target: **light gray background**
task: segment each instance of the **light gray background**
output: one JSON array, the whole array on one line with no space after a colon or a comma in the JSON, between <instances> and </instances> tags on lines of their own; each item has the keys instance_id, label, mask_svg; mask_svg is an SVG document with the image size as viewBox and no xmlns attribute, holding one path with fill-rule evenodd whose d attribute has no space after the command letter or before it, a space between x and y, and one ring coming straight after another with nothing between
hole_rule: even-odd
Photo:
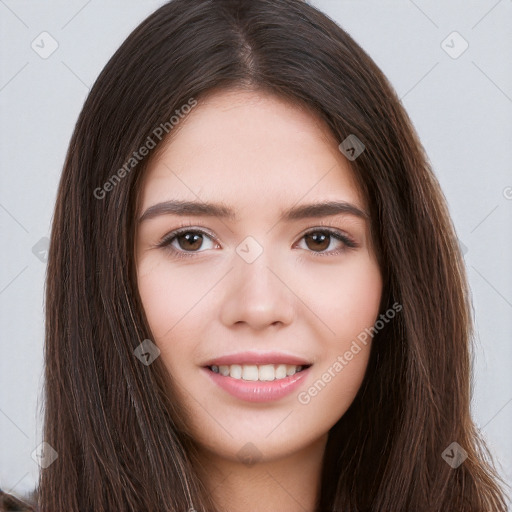
<instances>
[{"instance_id":1,"label":"light gray background","mask_svg":"<svg viewBox=\"0 0 512 512\"><path fill-rule=\"evenodd\" d=\"M419 133L446 196L460 240L467 249L465 258L473 296L478 342L475 365L473 415L509 484L512 480L512 381L511 363L512 301L512 78L512 0L450 1L316 0L311 2L340 24L369 53L393 84ZM2 356L0 360L0 487L14 493L28 493L36 484L39 468L30 455L41 440L41 419L37 413L41 402L45 262L32 252L34 245L49 234L57 186L70 136L88 91L104 65L129 33L164 1L104 1L94 0L40 1L0 0L1 53L0 86L1 125L0 222L2 249L0 272L0 329ZM468 49L457 58L450 57L440 44L455 30L469 43ZM45 60L30 47L44 30L50 33L60 46ZM460 51L462 41L452 37L447 40L451 53Z\"/></svg>"}]
</instances>

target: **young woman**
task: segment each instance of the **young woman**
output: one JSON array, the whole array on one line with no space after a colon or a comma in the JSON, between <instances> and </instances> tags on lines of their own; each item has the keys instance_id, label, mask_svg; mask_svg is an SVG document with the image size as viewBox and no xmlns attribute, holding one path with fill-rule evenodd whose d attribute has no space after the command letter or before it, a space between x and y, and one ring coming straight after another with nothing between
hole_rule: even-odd
<instances>
[{"instance_id":1,"label":"young woman","mask_svg":"<svg viewBox=\"0 0 512 512\"><path fill-rule=\"evenodd\" d=\"M490 457L470 416L471 307L464 266L444 198L410 120L384 74L347 33L319 11L301 0L174 0L162 6L133 31L100 74L82 110L71 141L58 192L49 257L46 299L44 440L59 456L41 471L37 505L40 511L328 511L505 511L506 502Z\"/></svg>"}]
</instances>

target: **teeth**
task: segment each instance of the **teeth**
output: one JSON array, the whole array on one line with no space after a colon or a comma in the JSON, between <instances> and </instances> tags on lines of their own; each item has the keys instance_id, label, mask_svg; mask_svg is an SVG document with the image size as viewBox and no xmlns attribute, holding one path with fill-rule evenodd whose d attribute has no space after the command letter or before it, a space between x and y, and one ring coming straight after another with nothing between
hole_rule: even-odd
<instances>
[{"instance_id":1,"label":"teeth","mask_svg":"<svg viewBox=\"0 0 512 512\"><path fill-rule=\"evenodd\" d=\"M230 376L237 379L241 379L242 377L242 366L238 365L234 364L236 365L231 365L229 368L230 372Z\"/></svg>"},{"instance_id":2,"label":"teeth","mask_svg":"<svg viewBox=\"0 0 512 512\"><path fill-rule=\"evenodd\" d=\"M287 375L287 365L285 364L279 364L275 369L275 378L278 379L285 378Z\"/></svg>"},{"instance_id":3,"label":"teeth","mask_svg":"<svg viewBox=\"0 0 512 512\"><path fill-rule=\"evenodd\" d=\"M275 370L274 365L263 365L259 367L259 380L262 381L271 381L275 379Z\"/></svg>"},{"instance_id":4,"label":"teeth","mask_svg":"<svg viewBox=\"0 0 512 512\"><path fill-rule=\"evenodd\" d=\"M282 364L272 365L274 364L256 365L240 365L235 364L231 365L221 365L219 366L213 365L209 368L214 372L224 376L229 376L236 379L240 379L248 381L271 381L285 378L303 370L304 366Z\"/></svg>"},{"instance_id":5,"label":"teeth","mask_svg":"<svg viewBox=\"0 0 512 512\"><path fill-rule=\"evenodd\" d=\"M258 379L258 366L254 365L243 365L242 368L242 379L244 380L253 381L257 381Z\"/></svg>"}]
</instances>

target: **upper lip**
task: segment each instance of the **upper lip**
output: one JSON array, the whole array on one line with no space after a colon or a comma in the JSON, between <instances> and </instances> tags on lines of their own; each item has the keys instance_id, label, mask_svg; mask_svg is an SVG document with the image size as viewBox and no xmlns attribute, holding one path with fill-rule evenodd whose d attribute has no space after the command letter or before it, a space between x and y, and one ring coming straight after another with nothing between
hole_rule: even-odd
<instances>
[{"instance_id":1,"label":"upper lip","mask_svg":"<svg viewBox=\"0 0 512 512\"><path fill-rule=\"evenodd\" d=\"M312 363L303 358L294 355L278 352L259 352L249 351L247 352L240 352L218 357L210 360L203 364L204 367L214 365L218 366L223 365L228 366L234 364L242 365L247 364L259 365L266 364L285 364L301 366L311 365Z\"/></svg>"}]
</instances>

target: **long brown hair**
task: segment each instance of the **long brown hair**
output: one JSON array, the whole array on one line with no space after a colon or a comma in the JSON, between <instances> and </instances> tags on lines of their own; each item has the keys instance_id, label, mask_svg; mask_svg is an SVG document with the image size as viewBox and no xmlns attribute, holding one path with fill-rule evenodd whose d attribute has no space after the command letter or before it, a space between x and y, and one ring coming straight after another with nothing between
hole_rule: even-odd
<instances>
[{"instance_id":1,"label":"long brown hair","mask_svg":"<svg viewBox=\"0 0 512 512\"><path fill-rule=\"evenodd\" d=\"M316 511L506 511L505 497L491 458L470 416L472 316L465 268L446 203L417 135L392 86L374 62L342 28L312 6L300 0L173 0L159 8L133 31L103 69L84 104L69 145L57 196L47 269L44 408L44 440L58 452L58 459L41 472L37 500L41 511L215 511L215 506L197 472L194 440L189 435L160 357L147 367L132 352L144 339L153 338L139 297L134 262L135 217L139 184L150 158L132 159L149 137L161 147L154 133L184 106L214 90L240 87L267 92L314 111L328 126L339 143L352 133L365 144L365 152L349 163L369 205L374 246L384 279L383 312L398 302L404 309L375 336L365 379L351 406L329 433ZM464 449L468 458L455 468L441 456L454 441Z\"/></svg>"}]
</instances>

